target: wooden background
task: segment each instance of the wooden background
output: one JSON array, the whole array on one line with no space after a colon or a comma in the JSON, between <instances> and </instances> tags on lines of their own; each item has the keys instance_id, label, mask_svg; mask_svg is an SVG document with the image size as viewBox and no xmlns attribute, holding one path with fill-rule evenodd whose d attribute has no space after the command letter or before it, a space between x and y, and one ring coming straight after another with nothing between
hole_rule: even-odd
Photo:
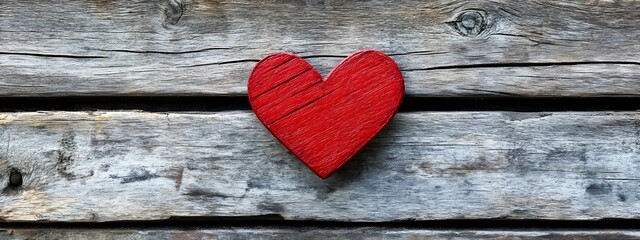
<instances>
[{"instance_id":1,"label":"wooden background","mask_svg":"<svg viewBox=\"0 0 640 240\"><path fill-rule=\"evenodd\" d=\"M225 238L342 238L439 239L473 238L490 239L640 238L635 226L640 226L640 119L639 105L620 107L619 103L637 103L640 96L640 2L632 0L532 1L359 1L73 0L1 0L0 13L0 105L9 110L0 114L0 217L4 224L0 238L16 239L47 238ZM349 54L365 47L387 52L400 66L406 82L406 102L413 103L410 111L403 111L354 159L324 182L315 176L282 147L244 106L248 74L255 63L270 52L287 51L301 55L324 74ZM29 106L36 98L54 102L72 97L71 105L113 99L144 97L148 99L203 99L225 111L143 111L134 103L91 111L68 111L68 107L52 108L32 106L27 109L6 106ZM498 108L492 111L447 109L447 102L471 99L498 99ZM558 229L502 229L496 218L531 227L548 220L558 220ZM555 107L567 102L579 103L584 97L599 107L588 111ZM599 229L597 220L612 219L632 228ZM517 106L523 100L551 111L528 110ZM201 228L177 228L171 224L189 225L183 221L197 221ZM580 226L584 222L594 223L587 229L562 228L562 224ZM491 228L473 229L473 223L491 222ZM445 110L429 111L431 99L438 99L436 108ZM429 223L451 223L434 230ZM313 225L319 221L331 223L330 227ZM239 104L229 104L228 99L241 99ZM473 222L456 226L458 219ZM146 226L161 220L164 224Z\"/></svg>"}]
</instances>

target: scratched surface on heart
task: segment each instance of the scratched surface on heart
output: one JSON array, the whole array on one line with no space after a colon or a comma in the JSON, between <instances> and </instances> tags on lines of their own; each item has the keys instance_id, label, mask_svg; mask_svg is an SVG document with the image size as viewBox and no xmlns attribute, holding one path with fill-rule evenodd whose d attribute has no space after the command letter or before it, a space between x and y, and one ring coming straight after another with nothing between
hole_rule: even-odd
<instances>
[{"instance_id":1,"label":"scratched surface on heart","mask_svg":"<svg viewBox=\"0 0 640 240\"><path fill-rule=\"evenodd\" d=\"M381 52L370 50L364 50L353 54L342 62L323 79L319 73L302 58L289 53L279 53L268 56L257 64L252 73L248 85L248 95L253 109L259 119L278 140L316 174L324 179L352 157L388 123L401 103L404 92L404 86L401 73L393 60Z\"/></svg>"}]
</instances>

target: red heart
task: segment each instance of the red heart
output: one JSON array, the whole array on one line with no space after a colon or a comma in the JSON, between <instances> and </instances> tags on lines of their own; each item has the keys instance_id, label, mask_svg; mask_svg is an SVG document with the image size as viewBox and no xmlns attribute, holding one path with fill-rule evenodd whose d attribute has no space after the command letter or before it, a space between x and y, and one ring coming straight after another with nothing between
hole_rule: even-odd
<instances>
[{"instance_id":1,"label":"red heart","mask_svg":"<svg viewBox=\"0 0 640 240\"><path fill-rule=\"evenodd\" d=\"M355 53L345 59L333 70L328 75L324 81L321 76L310 64L300 57L287 53L278 53L267 56L254 67L248 82L248 94L250 103L258 118L275 137L319 177L326 178L352 157L388 123L398 109L404 94L404 83L400 70L394 61L382 52L371 50L363 50Z\"/></svg>"}]
</instances>

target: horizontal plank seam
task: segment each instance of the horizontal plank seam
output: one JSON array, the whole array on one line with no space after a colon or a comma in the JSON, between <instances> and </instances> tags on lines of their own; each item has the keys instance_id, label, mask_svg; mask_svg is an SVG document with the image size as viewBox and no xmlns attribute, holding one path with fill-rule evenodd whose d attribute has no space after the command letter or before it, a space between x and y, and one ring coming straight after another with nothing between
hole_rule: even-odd
<instances>
[{"instance_id":1,"label":"horizontal plank seam","mask_svg":"<svg viewBox=\"0 0 640 240\"><path fill-rule=\"evenodd\" d=\"M116 110L140 110L153 112L217 111L240 110L251 110L246 96L229 97L183 96L175 96L171 97L163 96L129 96L95 97L87 96L83 97L0 97L0 112L17 112L46 110L69 111ZM634 111L640 109L640 95L619 95L613 94L609 97L592 97L536 98L518 97L511 94L503 93L504 97L405 97L399 111L404 112L429 111L516 111L529 112L552 111ZM473 88L466 88L471 92L493 91Z\"/></svg>"},{"instance_id":2,"label":"horizontal plank seam","mask_svg":"<svg viewBox=\"0 0 640 240\"><path fill-rule=\"evenodd\" d=\"M251 217L220 217L216 218L182 217L158 221L124 221L102 222L0 222L0 229L17 228L58 228L62 227L70 229L104 229L158 228L177 229L231 227L253 227L276 228L303 227L326 228L360 228L364 227L387 228L423 229L456 230L472 229L477 230L506 230L515 231L525 229L548 230L600 230L604 229L611 230L640 230L640 219L571 220L511 220L489 219L447 220L415 221L373 222L312 221L274 220L265 220L265 218L274 218L266 215Z\"/></svg>"}]
</instances>

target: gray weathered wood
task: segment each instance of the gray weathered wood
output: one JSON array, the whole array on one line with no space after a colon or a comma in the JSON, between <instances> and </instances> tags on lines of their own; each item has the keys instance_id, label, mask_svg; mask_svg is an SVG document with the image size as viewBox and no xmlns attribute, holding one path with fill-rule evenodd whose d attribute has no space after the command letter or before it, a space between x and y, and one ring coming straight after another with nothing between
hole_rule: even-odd
<instances>
[{"instance_id":1,"label":"gray weathered wood","mask_svg":"<svg viewBox=\"0 0 640 240\"><path fill-rule=\"evenodd\" d=\"M269 216L275 218L301 220L382 221L402 220L507 218L512 219L588 219L640 217L640 112L568 112L546 113L484 112L433 112L399 113L385 129L354 159L325 181L318 178L284 149L247 110L211 113L79 112L33 112L0 114L0 186L4 187L0 196L0 219L8 221L84 221L151 220L181 217ZM13 170L22 173L24 184L17 188L8 186L9 173Z\"/></svg>"},{"instance_id":2,"label":"gray weathered wood","mask_svg":"<svg viewBox=\"0 0 640 240\"><path fill-rule=\"evenodd\" d=\"M290 51L304 56L324 74L348 54L363 48L379 49L392 55L402 69L406 79L407 93L412 96L499 96L506 95L529 96L627 96L640 94L640 33L640 3L636 1L375 1L275 1L149 0L115 1L91 0L82 1L4 0L0 2L0 96L127 95L244 95L248 75L255 62L267 54L278 51Z\"/></svg>"},{"instance_id":3,"label":"gray weathered wood","mask_svg":"<svg viewBox=\"0 0 640 240\"><path fill-rule=\"evenodd\" d=\"M190 230L158 229L143 230L133 229L7 229L0 232L0 238L9 240L36 239L147 239L155 240L160 239L320 239L324 240L337 239L413 239L448 239L493 239L497 240L508 239L520 239L524 240L543 239L563 240L568 239L640 239L640 232L636 231L612 230L586 231L503 231L461 230L422 230L395 228L374 228L370 227L352 228L320 228L307 227L303 228L227 228Z\"/></svg>"}]
</instances>

